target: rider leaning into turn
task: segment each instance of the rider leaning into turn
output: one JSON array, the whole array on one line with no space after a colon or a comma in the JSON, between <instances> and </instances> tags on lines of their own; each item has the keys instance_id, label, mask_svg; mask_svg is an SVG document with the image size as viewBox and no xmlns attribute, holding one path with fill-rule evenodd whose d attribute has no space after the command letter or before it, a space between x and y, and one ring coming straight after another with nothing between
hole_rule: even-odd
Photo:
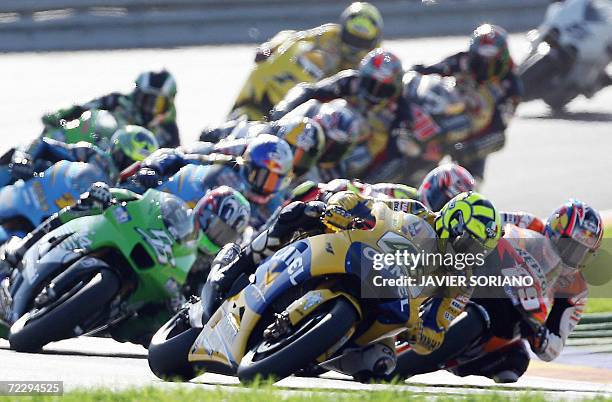
<instances>
[{"instance_id":1,"label":"rider leaning into turn","mask_svg":"<svg viewBox=\"0 0 612 402\"><path fill-rule=\"evenodd\" d=\"M305 41L314 43L316 48L328 54L331 59L336 60L336 66L334 73L342 70L356 67L365 54L380 44L382 34L383 20L377 8L372 4L365 2L354 2L342 12L338 23L330 23L305 31L281 31L269 41L264 43L257 48L255 61L259 62L267 59L282 45L290 41Z\"/></svg>"},{"instance_id":2,"label":"rider leaning into turn","mask_svg":"<svg viewBox=\"0 0 612 402\"><path fill-rule=\"evenodd\" d=\"M362 58L371 50L380 44L382 33L383 19L374 5L364 2L354 2L342 12L339 23L330 23L304 31L281 31L270 40L257 48L255 60L258 64L242 89L232 109L229 119L234 119L241 115L246 115L253 120L261 120L294 84L304 81L314 81L328 77L342 70L356 68Z\"/></svg>"},{"instance_id":3,"label":"rider leaning into turn","mask_svg":"<svg viewBox=\"0 0 612 402\"><path fill-rule=\"evenodd\" d=\"M221 186L208 192L196 205L192 216L200 232L198 238L198 255L190 271L184 289L176 289L177 293L173 295L170 302L158 316L155 312L149 316L140 316L139 320L153 324L149 331L155 331L167 317L167 310L174 314L187 296L198 293L207 274L214 256L224 244L238 241L248 225L250 214L250 206L244 196L237 191L226 186ZM124 189L110 188L106 183L98 182L91 185L87 192L83 193L75 205L66 207L50 217L28 234L25 238L7 243L1 256L0 277L10 275L10 271L17 267L27 250L48 233L68 222L81 217L101 214L109 207L117 203L133 200L137 195ZM148 344L148 338L141 339L144 345Z\"/></svg>"},{"instance_id":4,"label":"rider leaning into turn","mask_svg":"<svg viewBox=\"0 0 612 402\"><path fill-rule=\"evenodd\" d=\"M24 150L15 150L12 155L9 169L14 180L22 179L26 180L32 177L34 173L44 170L49 165L62 160L92 163L101 169L113 179L116 177L117 173L136 161L142 161L159 147L153 134L148 130L142 127L128 125L116 131L110 139L110 149L105 152L92 143L83 141L73 144L69 144L44 137L39 138L34 141Z\"/></svg>"},{"instance_id":5,"label":"rider leaning into turn","mask_svg":"<svg viewBox=\"0 0 612 402\"><path fill-rule=\"evenodd\" d=\"M43 116L42 121L48 129L53 127L60 128L68 121L78 118L85 111L93 109L106 110L113 114L119 126L130 125L137 125L145 127L154 133L159 144L163 147L175 147L180 145L179 133L176 121L176 111L174 103L174 99L177 91L174 77L167 70L155 71L142 73L137 77L133 91L127 95L116 92L94 99L82 105L77 105Z\"/></svg>"},{"instance_id":6,"label":"rider leaning into turn","mask_svg":"<svg viewBox=\"0 0 612 402\"><path fill-rule=\"evenodd\" d=\"M200 142L177 150L171 149L162 149L143 162L142 165L136 164L136 169L127 169L132 175L128 178L135 186L134 191L141 192L148 188L156 188L161 186L167 191L182 198L187 202L197 202L208 190L225 184L241 192L251 204L251 223L253 227L259 227L268 219L273 211L266 206L276 194L286 188L292 176L294 157L291 146L284 140L270 134L261 133L239 149L242 151L239 155L215 153L213 144ZM199 172L186 173L182 168L187 165L207 165L195 167ZM175 174L181 175L180 179L172 180ZM190 195L191 199L187 199L182 195ZM126 186L131 189L131 183L127 182ZM186 176L193 173L191 177Z\"/></svg>"},{"instance_id":7,"label":"rider leaning into turn","mask_svg":"<svg viewBox=\"0 0 612 402\"><path fill-rule=\"evenodd\" d=\"M529 213L506 213L505 221L511 240L514 235L519 244L534 256L542 254L542 250L549 250L544 243L552 245L552 255L545 253L541 257L552 262L551 272L561 271L548 285L541 307L517 320L529 320L538 327L525 331L524 325L513 318L516 314L507 310L500 299L474 299L478 311L485 310L486 331L496 337L510 340L503 347L482 353L477 345L473 353L470 345L460 345L465 350L456 350L456 346L444 343L436 353L425 358L409 352L400 358L395 376L405 377L437 370L448 358L456 358L458 353L468 355L467 362L451 369L453 373L460 376L475 375L485 376L499 382L516 382L526 371L530 361L530 355L522 339L511 341L518 325L534 354L544 361L552 361L560 355L570 334L580 320L587 301L588 287L582 271L590 262L599 249L603 233L602 219L597 211L585 203L572 199L555 209L545 222ZM454 332L463 332L461 324L455 322L448 332L448 338L467 335ZM535 241L527 241L527 236L519 228L534 232ZM544 313L542 317L535 316Z\"/></svg>"},{"instance_id":8,"label":"rider leaning into turn","mask_svg":"<svg viewBox=\"0 0 612 402\"><path fill-rule=\"evenodd\" d=\"M361 62L357 70L344 70L328 78L313 84L300 84L293 88L287 95L284 100L277 104L271 114L271 118L275 120L280 118L298 106L311 99L315 99L324 102L339 98L345 99L366 118L371 133L368 139L356 148L353 153L358 159L352 162L355 166L361 166L361 171L382 157L387 147L389 132L395 120L398 106L397 102L401 94L403 71L401 62L397 56L390 52L381 48L377 48L368 53Z\"/></svg>"},{"instance_id":9,"label":"rider leaning into turn","mask_svg":"<svg viewBox=\"0 0 612 402\"><path fill-rule=\"evenodd\" d=\"M242 274L248 275L254 272L260 262L302 234L314 235L328 231L350 230L358 217L366 228L374 224L371 211L374 201L349 191L342 191L330 195L326 201L293 202L285 206L275 221L246 247L242 249L236 244L229 244L222 249L213 262L210 274L202 290L203 322L207 321L224 299L235 280ZM452 200L437 214L427 210L419 201L407 200L383 200L392 209L419 216L436 230L439 252L481 252L485 254L494 249L501 235L501 223L499 215L491 203L477 193L463 193ZM408 336L414 348L425 355L436 349L443 341L445 332L452 320L460 314L471 293L471 288L467 287L442 289L443 296L431 299L417 325L411 328ZM361 349L347 350L334 364L336 369L361 379L382 376L391 372L395 366L395 353L392 340L386 340ZM467 275L469 268L462 273L456 270L438 267L430 273L437 274ZM468 207L472 212L469 218L463 219L463 212Z\"/></svg>"},{"instance_id":10,"label":"rider leaning into turn","mask_svg":"<svg viewBox=\"0 0 612 402\"><path fill-rule=\"evenodd\" d=\"M236 120L229 121L217 127L205 129L200 136L201 141L208 141L216 143L210 152L238 156L242 155L249 142L261 134L271 134L283 139L288 143L294 155L293 166L293 172L296 178L306 174L311 168L317 164L326 147L326 132L316 120L308 117L296 117L268 123L264 122Z\"/></svg>"},{"instance_id":11,"label":"rider leaning into turn","mask_svg":"<svg viewBox=\"0 0 612 402\"><path fill-rule=\"evenodd\" d=\"M478 133L468 139L457 148L453 158L467 169L479 180L483 178L485 162L487 155L502 148L505 143L505 130L519 103L522 92L522 85L514 70L514 64L509 51L506 32L503 28L489 24L485 24L478 27L474 32L467 52L463 51L450 56L438 63L430 66L417 65L412 68L422 74L439 74L445 76L455 76L460 84L468 84L474 82L477 87L485 85L489 85L494 88L495 108L490 124Z\"/></svg>"}]
</instances>

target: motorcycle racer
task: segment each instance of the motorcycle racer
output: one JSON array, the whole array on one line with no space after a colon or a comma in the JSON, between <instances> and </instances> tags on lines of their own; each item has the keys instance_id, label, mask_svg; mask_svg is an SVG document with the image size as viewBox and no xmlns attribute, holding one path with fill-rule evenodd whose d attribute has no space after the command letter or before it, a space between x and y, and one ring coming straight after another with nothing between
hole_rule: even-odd
<instances>
[{"instance_id":1,"label":"motorcycle racer","mask_svg":"<svg viewBox=\"0 0 612 402\"><path fill-rule=\"evenodd\" d=\"M22 179L26 180L56 162L62 160L92 163L108 174L113 180L119 171L137 160L142 160L157 148L157 142L152 133L144 128L136 126L127 126L116 131L110 139L110 148L107 153L91 143L83 141L73 144L69 144L44 137L37 139L24 150L15 149L8 166L13 180Z\"/></svg>"},{"instance_id":2,"label":"motorcycle racer","mask_svg":"<svg viewBox=\"0 0 612 402\"><path fill-rule=\"evenodd\" d=\"M269 41L257 47L255 62L260 62L270 57L280 46L288 41L303 40L316 43L317 47L334 56L338 59L337 71L353 68L358 64L365 54L379 45L381 40L383 24L382 16L375 6L367 2L354 2L341 13L339 24L326 24L307 31L296 32L292 31L281 31Z\"/></svg>"},{"instance_id":3,"label":"motorcycle racer","mask_svg":"<svg viewBox=\"0 0 612 402\"><path fill-rule=\"evenodd\" d=\"M225 297L230 287L241 274L249 275L266 258L301 234L315 235L327 231L350 230L358 217L361 227L372 227L370 209L375 202L350 191L342 191L332 195L325 201L294 202L285 206L273 224L258 236L244 249L235 244L229 244L221 250L213 262L210 274L202 290L203 322L207 321ZM423 218L435 229L439 239L439 249L442 253L449 248L457 252L477 252L487 253L494 248L501 235L501 222L498 214L491 203L477 193L465 193L455 197L438 215L427 210L416 200L389 200L383 201L395 210L417 215ZM434 298L424 307L425 311L418 325L411 329L410 338L414 348L423 354L432 353L443 341L445 332L453 318L460 314L472 290L461 286L456 289L445 289L443 297ZM395 353L387 341L370 345L362 350L348 350L334 363L334 368L361 379L383 375L392 371L395 366ZM479 210L468 217L462 213L462 208Z\"/></svg>"},{"instance_id":4,"label":"motorcycle racer","mask_svg":"<svg viewBox=\"0 0 612 402\"><path fill-rule=\"evenodd\" d=\"M292 87L301 82L314 82L330 76L346 69L355 68L366 53L380 44L383 21L376 7L366 2L355 2L345 9L340 18L339 24L327 24L305 31L281 31L270 40L257 48L255 60L256 64L240 92L229 116L229 121L245 114L250 120L263 120L276 103L280 101Z\"/></svg>"},{"instance_id":5,"label":"motorcycle racer","mask_svg":"<svg viewBox=\"0 0 612 402\"><path fill-rule=\"evenodd\" d=\"M167 70L145 72L139 75L135 81L135 87L131 93L123 94L116 92L94 99L82 105L77 105L43 116L42 120L46 127L52 127L61 128L64 122L78 118L85 111L95 109L109 111L120 125L137 125L145 127L154 133L159 144L163 147L177 147L180 143L178 128L176 121L176 110L174 104L174 99L176 95L176 83L174 78Z\"/></svg>"},{"instance_id":6,"label":"motorcycle racer","mask_svg":"<svg viewBox=\"0 0 612 402\"><path fill-rule=\"evenodd\" d=\"M344 99L366 118L370 135L367 140L358 145L351 157L354 170L362 171L382 157L387 146L390 129L396 118L397 102L401 92L402 84L403 69L399 58L392 53L378 47L367 54L361 62L358 70L344 70L333 76L313 84L300 84L293 88L282 101L277 104L271 114L272 120L276 120L312 98L324 102L340 98Z\"/></svg>"},{"instance_id":7,"label":"motorcycle racer","mask_svg":"<svg viewBox=\"0 0 612 402\"><path fill-rule=\"evenodd\" d=\"M460 52L450 56L438 63L430 66L417 65L412 68L422 74L439 74L445 76L455 76L460 87L469 88L467 92L477 92L481 89L487 87L491 93L494 110L489 122L484 127L464 141L456 146L456 152L452 155L455 160L471 172L478 180L482 180L484 173L484 168L487 155L502 148L505 142L505 130L519 103L522 92L522 85L514 70L514 63L510 55L507 42L507 33L503 28L489 24L484 24L476 28L471 38L468 52ZM475 116L487 114L482 108L481 102L477 102L469 106ZM467 96L468 105L472 96Z\"/></svg>"},{"instance_id":8,"label":"motorcycle racer","mask_svg":"<svg viewBox=\"0 0 612 402\"><path fill-rule=\"evenodd\" d=\"M569 335L580 320L588 296L588 287L581 271L589 262L600 246L603 230L601 217L597 211L581 201L571 199L556 209L545 222L529 214L518 213L513 221L522 227L531 226L526 232L512 223L506 226L507 236L521 241L511 244L522 249L539 249L528 253L548 261L552 268L549 272L557 271L558 275L546 276L551 283L543 284L544 301L530 311L524 311L517 315L515 306L506 307L508 302L498 299L474 299L472 308L478 309L485 322L485 332L504 340L499 345L488 350L465 342L461 345L445 344L437 351L425 359L409 351L400 357L396 374L404 377L437 370L443 362L455 357L461 363L450 370L458 376L479 375L491 378L496 382L516 382L523 374L529 365L530 357L524 342L520 339L513 338L513 332L517 331L516 326L520 326L522 337L527 340L532 351L543 361L551 361L560 355ZM467 324L459 320L451 326L448 336L457 336ZM552 244L552 255L546 253L547 247ZM464 332L461 337L470 340Z\"/></svg>"},{"instance_id":9,"label":"motorcycle racer","mask_svg":"<svg viewBox=\"0 0 612 402\"><path fill-rule=\"evenodd\" d=\"M242 153L234 154L212 153L213 144L200 142L191 147L184 148L187 152L162 149L143 162L125 185L137 192L142 192L149 188L155 188L172 193L183 199L190 205L194 205L209 189L223 185L227 185L241 192L251 204L251 222L254 227L259 227L267 220L272 212L267 205L276 194L286 188L292 177L293 152L287 142L270 134L261 134L239 147Z\"/></svg>"},{"instance_id":10,"label":"motorcycle racer","mask_svg":"<svg viewBox=\"0 0 612 402\"><path fill-rule=\"evenodd\" d=\"M228 242L239 241L241 235L248 224L250 212L250 206L244 197L237 191L226 186L222 186L208 192L197 204L192 215L195 225L199 229L198 246L198 254L189 274L183 289L177 289L171 305L167 306L172 314L185 300L183 295L187 297L198 292L207 274L212 259L221 246ZM1 256L0 272L7 276L17 266L27 251L46 234L68 222L81 217L101 214L110 206L119 202L132 200L134 194L123 189L111 188L103 182L96 182L80 198L75 205L64 208L49 218L22 239L14 239L6 245ZM143 321L137 326L145 326L150 319L154 321L157 313L153 313L150 317L139 317ZM163 319L167 318L167 312L160 313Z\"/></svg>"},{"instance_id":11,"label":"motorcycle racer","mask_svg":"<svg viewBox=\"0 0 612 402\"><path fill-rule=\"evenodd\" d=\"M241 155L249 142L259 134L271 134L283 139L288 143L294 155L293 170L296 177L304 175L318 162L324 151L326 139L323 129L317 121L308 117L294 117L268 123L260 122L248 122L241 120L235 120L227 122L218 127L205 129L200 136L200 140L217 143L212 149L212 151L236 156Z\"/></svg>"}]
</instances>

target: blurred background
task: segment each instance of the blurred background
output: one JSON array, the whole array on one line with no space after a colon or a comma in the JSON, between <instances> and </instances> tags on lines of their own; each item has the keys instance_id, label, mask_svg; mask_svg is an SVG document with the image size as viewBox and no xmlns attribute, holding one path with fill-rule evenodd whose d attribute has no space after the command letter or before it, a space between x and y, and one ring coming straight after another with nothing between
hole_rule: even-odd
<instances>
[{"instance_id":1,"label":"blurred background","mask_svg":"<svg viewBox=\"0 0 612 402\"><path fill-rule=\"evenodd\" d=\"M61 50L160 47L230 43L260 43L282 29L305 29L327 22L334 22L350 1L322 0L298 1L294 0L39 0L1 0L0 5L0 51ZM374 2L384 17L384 34L386 38L455 35L465 35L485 21L500 25L513 32L531 29L541 22L548 0L445 0L433 1L407 0L379 0Z\"/></svg>"}]
</instances>

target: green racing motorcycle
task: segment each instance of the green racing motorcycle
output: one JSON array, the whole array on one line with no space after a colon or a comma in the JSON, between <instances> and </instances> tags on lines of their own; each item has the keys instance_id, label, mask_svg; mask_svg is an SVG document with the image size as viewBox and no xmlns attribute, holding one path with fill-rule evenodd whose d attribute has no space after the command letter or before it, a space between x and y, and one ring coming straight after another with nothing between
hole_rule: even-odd
<instances>
[{"instance_id":1,"label":"green racing motorcycle","mask_svg":"<svg viewBox=\"0 0 612 402\"><path fill-rule=\"evenodd\" d=\"M26 252L19 268L0 283L0 319L11 325L8 337L11 349L24 352L37 351L48 343L86 334L109 335L120 341L131 340L145 333L152 334L157 328L139 328L140 334L131 333L131 339L118 339L114 334L127 322L132 321L156 306L167 312L166 319L172 314L167 306L180 291L196 258L198 230L192 219L192 211L177 196L151 189L141 196L126 190L113 190L114 203L100 214L80 217L72 220L45 235Z\"/></svg>"}]
</instances>

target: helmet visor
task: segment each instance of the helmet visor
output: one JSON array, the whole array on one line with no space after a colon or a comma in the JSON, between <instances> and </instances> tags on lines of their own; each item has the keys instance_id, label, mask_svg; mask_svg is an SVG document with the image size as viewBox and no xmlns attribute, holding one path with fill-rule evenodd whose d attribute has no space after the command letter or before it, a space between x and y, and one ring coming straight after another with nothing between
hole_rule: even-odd
<instances>
[{"instance_id":1,"label":"helmet visor","mask_svg":"<svg viewBox=\"0 0 612 402\"><path fill-rule=\"evenodd\" d=\"M575 239L563 237L557 241L557 248L562 261L568 266L577 269L583 268L594 254L591 250L591 248L576 240Z\"/></svg>"},{"instance_id":2,"label":"helmet visor","mask_svg":"<svg viewBox=\"0 0 612 402\"><path fill-rule=\"evenodd\" d=\"M350 33L347 29L343 29L341 34L341 38L342 42L352 48L355 52L368 51L376 47L378 43L378 36L374 36L373 38L366 38Z\"/></svg>"},{"instance_id":3,"label":"helmet visor","mask_svg":"<svg viewBox=\"0 0 612 402\"><path fill-rule=\"evenodd\" d=\"M378 102L389 99L393 97L397 94L397 86L393 83L382 83L370 77L361 77L361 88L366 98L372 102Z\"/></svg>"},{"instance_id":4,"label":"helmet visor","mask_svg":"<svg viewBox=\"0 0 612 402\"><path fill-rule=\"evenodd\" d=\"M251 171L248 176L248 181L251 186L251 190L256 193L262 195L268 195L278 191L283 183L284 175L280 175L263 168L256 168Z\"/></svg>"},{"instance_id":5,"label":"helmet visor","mask_svg":"<svg viewBox=\"0 0 612 402\"><path fill-rule=\"evenodd\" d=\"M452 246L454 251L458 253L476 256L477 255L482 255L486 256L491 250L486 247L479 241L470 236L467 231L456 237L452 242Z\"/></svg>"},{"instance_id":6,"label":"helmet visor","mask_svg":"<svg viewBox=\"0 0 612 402\"><path fill-rule=\"evenodd\" d=\"M224 221L217 215L209 211L204 211L200 219L200 226L204 232L204 236L208 241L200 242L200 245L206 245L210 255L211 254L215 253L222 247L229 243L234 242L238 239L239 235L238 231Z\"/></svg>"},{"instance_id":7,"label":"helmet visor","mask_svg":"<svg viewBox=\"0 0 612 402\"><path fill-rule=\"evenodd\" d=\"M155 93L148 93L141 90L136 90L135 95L134 102L139 110L145 115L150 116L156 116L162 114L168 110L170 101L164 96L159 95Z\"/></svg>"}]
</instances>

